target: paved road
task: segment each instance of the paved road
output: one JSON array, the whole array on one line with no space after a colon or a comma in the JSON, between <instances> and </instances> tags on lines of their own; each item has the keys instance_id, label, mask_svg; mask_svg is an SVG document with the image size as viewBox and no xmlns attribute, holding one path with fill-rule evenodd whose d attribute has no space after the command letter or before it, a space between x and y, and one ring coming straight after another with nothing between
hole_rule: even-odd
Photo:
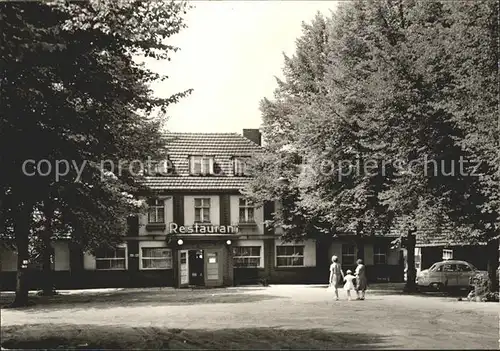
<instances>
[{"instance_id":1,"label":"paved road","mask_svg":"<svg viewBox=\"0 0 500 351\"><path fill-rule=\"evenodd\" d=\"M66 306L40 306L24 310L2 310L1 324L9 325L48 323L150 326L186 329L206 329L272 327L295 329L319 328L339 332L376 334L383 337L382 348L472 348L499 349L499 327L500 305L491 303L460 302L452 298L378 294L368 294L366 301L333 301L332 294L325 289L311 286L292 286L288 285L256 289L239 289L238 293L251 302L176 305L171 303L161 303L149 305L138 305L131 300L94 307L90 304ZM186 297L190 294L229 294L231 290L218 289L190 292L186 292ZM256 295L276 298L255 300ZM176 297L183 299L183 292L175 291ZM173 292L167 289L163 293L168 294Z\"/></svg>"}]
</instances>

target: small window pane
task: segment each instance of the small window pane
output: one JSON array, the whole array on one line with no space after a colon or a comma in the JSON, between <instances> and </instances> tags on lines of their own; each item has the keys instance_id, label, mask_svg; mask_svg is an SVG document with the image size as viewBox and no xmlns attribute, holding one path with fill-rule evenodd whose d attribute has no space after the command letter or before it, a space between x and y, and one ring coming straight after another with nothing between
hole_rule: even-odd
<instances>
[{"instance_id":1,"label":"small window pane","mask_svg":"<svg viewBox=\"0 0 500 351\"><path fill-rule=\"evenodd\" d=\"M249 208L247 209L248 213L248 221L250 222L254 220L254 210L253 208Z\"/></svg>"},{"instance_id":2,"label":"small window pane","mask_svg":"<svg viewBox=\"0 0 500 351\"><path fill-rule=\"evenodd\" d=\"M210 171L210 159L208 158L204 158L203 161L203 172L205 173L209 173Z\"/></svg>"},{"instance_id":3,"label":"small window pane","mask_svg":"<svg viewBox=\"0 0 500 351\"><path fill-rule=\"evenodd\" d=\"M126 252L125 248L117 248L116 251L116 257L125 258L125 252Z\"/></svg>"},{"instance_id":4,"label":"small window pane","mask_svg":"<svg viewBox=\"0 0 500 351\"><path fill-rule=\"evenodd\" d=\"M205 222L209 222L210 220L209 211L205 210L203 213L203 221Z\"/></svg>"},{"instance_id":5,"label":"small window pane","mask_svg":"<svg viewBox=\"0 0 500 351\"><path fill-rule=\"evenodd\" d=\"M239 213L239 221L241 222L245 222L246 218L245 220L245 214L246 212L244 208L240 208Z\"/></svg>"},{"instance_id":6,"label":"small window pane","mask_svg":"<svg viewBox=\"0 0 500 351\"><path fill-rule=\"evenodd\" d=\"M111 264L111 269L125 269L125 260L111 260L109 261Z\"/></svg>"},{"instance_id":7,"label":"small window pane","mask_svg":"<svg viewBox=\"0 0 500 351\"><path fill-rule=\"evenodd\" d=\"M168 269L170 268L167 260L161 260L147 259L143 259L143 268L148 269Z\"/></svg>"},{"instance_id":8,"label":"small window pane","mask_svg":"<svg viewBox=\"0 0 500 351\"><path fill-rule=\"evenodd\" d=\"M162 208L158 208L157 211L157 221L161 223L165 222L164 213L164 209Z\"/></svg>"}]
</instances>

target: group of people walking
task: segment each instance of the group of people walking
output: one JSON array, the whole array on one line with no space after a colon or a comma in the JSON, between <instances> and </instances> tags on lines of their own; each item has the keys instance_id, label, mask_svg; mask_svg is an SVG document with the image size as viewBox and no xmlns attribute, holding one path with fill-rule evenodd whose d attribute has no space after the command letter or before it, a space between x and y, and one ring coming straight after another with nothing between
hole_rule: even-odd
<instances>
[{"instance_id":1,"label":"group of people walking","mask_svg":"<svg viewBox=\"0 0 500 351\"><path fill-rule=\"evenodd\" d=\"M336 300L339 300L338 289L344 284L344 289L347 293L348 300L351 300L351 291L356 291L357 296L356 300L365 300L365 293L367 286L366 270L361 259L356 260L357 266L353 275L351 270L347 270L345 275L338 260L338 257L334 255L332 258L332 263L330 267L330 280L329 278L330 287L334 289Z\"/></svg>"}]
</instances>

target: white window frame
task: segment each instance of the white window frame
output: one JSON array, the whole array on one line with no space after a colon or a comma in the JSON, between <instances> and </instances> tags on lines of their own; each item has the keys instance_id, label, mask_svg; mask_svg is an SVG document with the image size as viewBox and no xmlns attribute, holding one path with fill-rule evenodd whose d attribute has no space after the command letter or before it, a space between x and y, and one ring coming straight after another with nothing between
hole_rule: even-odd
<instances>
[{"instance_id":1,"label":"white window frame","mask_svg":"<svg viewBox=\"0 0 500 351\"><path fill-rule=\"evenodd\" d=\"M201 198L194 198L194 215L195 223L211 223L211 198L203 198L199 197ZM196 220L196 215L198 209L200 212L199 221ZM205 212L208 213L208 221L204 221L204 216ZM201 205L197 207L197 200L201 201ZM208 205L206 204L208 201Z\"/></svg>"},{"instance_id":2,"label":"white window frame","mask_svg":"<svg viewBox=\"0 0 500 351\"><path fill-rule=\"evenodd\" d=\"M235 176L246 176L250 175L248 171L248 163L250 158L248 157L237 157L233 158L233 171Z\"/></svg>"},{"instance_id":3,"label":"white window frame","mask_svg":"<svg viewBox=\"0 0 500 351\"><path fill-rule=\"evenodd\" d=\"M128 270L128 249L126 245L122 245L124 246L119 246L114 249L115 253L115 257L113 258L100 258L96 256L95 257L95 270L102 271L121 271ZM107 261L107 260L111 261L112 260L124 260L125 262L125 267L123 268L98 268L97 265L97 261ZM116 255L116 249L124 249L125 254L123 258L117 258Z\"/></svg>"},{"instance_id":4,"label":"white window frame","mask_svg":"<svg viewBox=\"0 0 500 351\"><path fill-rule=\"evenodd\" d=\"M373 248L373 252L374 260L373 258L374 265L387 265L387 263L388 249L383 247L382 245L377 245L376 243ZM384 257L384 261L383 263L377 262L376 258L378 257L378 258L383 257Z\"/></svg>"},{"instance_id":5,"label":"white window frame","mask_svg":"<svg viewBox=\"0 0 500 351\"><path fill-rule=\"evenodd\" d=\"M442 259L445 260L449 260L453 259L453 250L451 249L443 249L442 254Z\"/></svg>"},{"instance_id":6,"label":"white window frame","mask_svg":"<svg viewBox=\"0 0 500 351\"><path fill-rule=\"evenodd\" d=\"M238 205L239 203L238 212L238 219L239 223L255 223L255 206L249 202L250 201L242 197L240 197L239 200ZM241 218L240 213L243 208L244 212L244 221L241 220ZM253 215L250 221L249 217L249 213L251 209L253 211ZM242 206L242 201L244 202Z\"/></svg>"},{"instance_id":7,"label":"white window frame","mask_svg":"<svg viewBox=\"0 0 500 351\"><path fill-rule=\"evenodd\" d=\"M164 224L166 223L165 216L166 215L165 210L166 208L164 199L154 198L156 199L150 199L153 201L153 205L149 205L148 212L147 216L148 224ZM158 221L158 215L162 210L163 214L163 221ZM155 217L155 221L151 221L151 210L154 209Z\"/></svg>"},{"instance_id":8,"label":"white window frame","mask_svg":"<svg viewBox=\"0 0 500 351\"><path fill-rule=\"evenodd\" d=\"M203 175L214 174L214 161L213 157L209 156L191 156L190 159L190 174L193 175ZM195 172L195 165L196 163L200 163L200 172ZM206 169L205 160L208 160L208 169Z\"/></svg>"},{"instance_id":9,"label":"white window frame","mask_svg":"<svg viewBox=\"0 0 500 351\"><path fill-rule=\"evenodd\" d=\"M341 262L342 264L353 265L356 263L356 245L347 243L343 243L342 245L341 252ZM344 247L348 247L346 246L354 248L353 249L352 255L351 253L345 254L344 251ZM345 262L345 257L351 257L353 258L353 262L351 263Z\"/></svg>"},{"instance_id":10,"label":"white window frame","mask_svg":"<svg viewBox=\"0 0 500 351\"><path fill-rule=\"evenodd\" d=\"M173 254L172 249L169 248L165 246L144 246L140 247L140 269L143 270L164 270L173 269ZM164 260L166 259L169 263L167 268L159 268L153 267L148 268L144 267L143 260ZM145 249L166 250L170 252L170 256L158 257L150 257L144 256L143 251Z\"/></svg>"},{"instance_id":11,"label":"white window frame","mask_svg":"<svg viewBox=\"0 0 500 351\"><path fill-rule=\"evenodd\" d=\"M305 265L305 245L277 245L275 251L276 255L276 259L275 261L276 267L282 268L291 267L304 267ZM279 265L278 262L279 262L279 258L294 258L297 257L302 257L302 264L300 265ZM279 255L278 252L281 247L293 247L295 252L296 247L297 248L302 248L302 254L297 254L294 252L294 254L290 255Z\"/></svg>"},{"instance_id":12,"label":"white window frame","mask_svg":"<svg viewBox=\"0 0 500 351\"><path fill-rule=\"evenodd\" d=\"M262 259L263 261L262 252L262 246L253 245L251 246L234 246L233 249L241 249L239 248L248 249L253 249L258 248L259 252L259 256L251 255L234 255L234 252L233 255L233 266L236 268L262 268ZM253 259L258 258L259 262L257 266L244 266L236 265L235 262L237 259L241 259L242 258L249 258Z\"/></svg>"}]
</instances>

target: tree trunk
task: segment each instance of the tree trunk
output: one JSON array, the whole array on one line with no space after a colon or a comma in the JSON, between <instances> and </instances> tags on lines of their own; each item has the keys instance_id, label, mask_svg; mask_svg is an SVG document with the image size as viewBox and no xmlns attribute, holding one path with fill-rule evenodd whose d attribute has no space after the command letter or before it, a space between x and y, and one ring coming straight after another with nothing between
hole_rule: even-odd
<instances>
[{"instance_id":1,"label":"tree trunk","mask_svg":"<svg viewBox=\"0 0 500 351\"><path fill-rule=\"evenodd\" d=\"M42 258L43 262L42 265L43 277L44 277L43 281L42 294L45 296L50 296L54 295L53 279L52 274L52 265L53 249L51 243L50 236L46 232L43 239Z\"/></svg>"},{"instance_id":2,"label":"tree trunk","mask_svg":"<svg viewBox=\"0 0 500 351\"><path fill-rule=\"evenodd\" d=\"M17 263L16 290L15 298L10 307L20 307L28 305L28 295L29 289L26 277L28 269L29 257L29 240L31 216L31 210L27 204L20 204L17 215L15 217L14 222L15 238L18 258Z\"/></svg>"},{"instance_id":3,"label":"tree trunk","mask_svg":"<svg viewBox=\"0 0 500 351\"><path fill-rule=\"evenodd\" d=\"M404 290L406 292L416 292L416 275L415 260L415 256L416 236L414 231L410 231L407 238L406 242L407 256L407 278Z\"/></svg>"},{"instance_id":4,"label":"tree trunk","mask_svg":"<svg viewBox=\"0 0 500 351\"><path fill-rule=\"evenodd\" d=\"M45 220L44 227L44 231L42 235L42 268L44 280L43 281L42 294L46 296L50 296L54 295L53 277L52 270L52 260L54 251L51 243L51 239L53 234L52 227L52 222L54 214L54 211L50 203L44 203L44 214Z\"/></svg>"},{"instance_id":5,"label":"tree trunk","mask_svg":"<svg viewBox=\"0 0 500 351\"><path fill-rule=\"evenodd\" d=\"M3 202L1 198L0 199L0 235L3 234L4 234L5 226L5 222L3 210ZM1 187L0 190L1 192L2 190L2 196L4 195L3 192L4 191Z\"/></svg>"},{"instance_id":6,"label":"tree trunk","mask_svg":"<svg viewBox=\"0 0 500 351\"><path fill-rule=\"evenodd\" d=\"M491 292L499 292L499 283L497 278L497 274L496 274L499 263L499 239L495 239L489 241L487 245L488 259L487 269L488 269L489 284L488 287Z\"/></svg>"}]
</instances>

